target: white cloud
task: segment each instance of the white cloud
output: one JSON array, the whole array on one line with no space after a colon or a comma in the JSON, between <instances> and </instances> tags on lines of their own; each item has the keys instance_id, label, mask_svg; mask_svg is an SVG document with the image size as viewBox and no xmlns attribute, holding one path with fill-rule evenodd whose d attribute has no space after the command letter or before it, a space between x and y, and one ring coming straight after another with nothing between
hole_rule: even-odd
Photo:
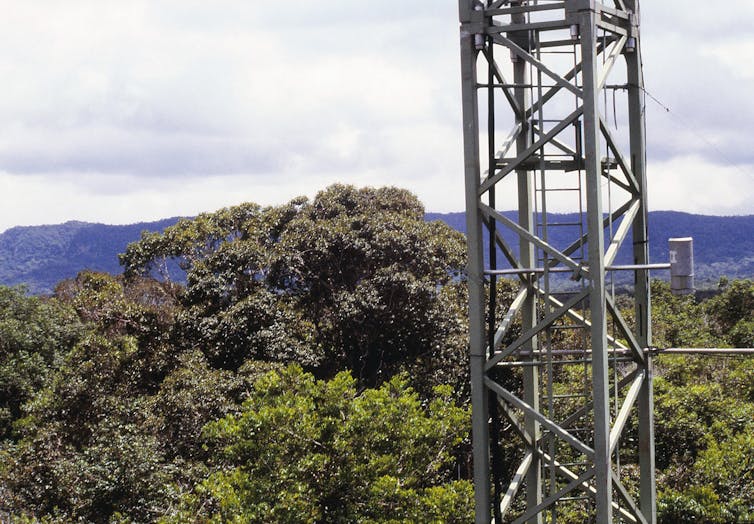
<instances>
[{"instance_id":1,"label":"white cloud","mask_svg":"<svg viewBox=\"0 0 754 524\"><path fill-rule=\"evenodd\" d=\"M720 165L697 155L690 155L653 163L648 170L649 205L652 210L682 210L694 213L720 215L727 215L751 213L751 197L754 193L754 178L751 174L752 166L746 166L748 172L739 166Z\"/></svg>"},{"instance_id":2,"label":"white cloud","mask_svg":"<svg viewBox=\"0 0 754 524\"><path fill-rule=\"evenodd\" d=\"M283 203L300 194L312 197L314 192L300 192L300 186L281 184L279 175L274 181L260 182L248 176L232 175L185 179L178 182L152 179L146 184L143 179L127 175L109 176L93 173L83 177L79 175L18 175L0 174L0 206L3 210L0 220L0 232L15 225L36 225L65 222L72 219L113 224L125 224L177 216L193 216L201 212L214 210L246 201L262 202L269 205ZM337 177L314 175L311 181L314 187L324 187L337 181ZM88 190L81 189L88 185Z\"/></svg>"},{"instance_id":3,"label":"white cloud","mask_svg":"<svg viewBox=\"0 0 754 524\"><path fill-rule=\"evenodd\" d=\"M703 47L701 55L709 59L718 61L728 68L730 76L738 81L749 81L754 79L754 62L747 60L741 60L741 56L748 57L754 57L754 36L750 35L746 35L745 37L736 39L732 38Z\"/></svg>"},{"instance_id":4,"label":"white cloud","mask_svg":"<svg viewBox=\"0 0 754 524\"><path fill-rule=\"evenodd\" d=\"M0 19L0 73L5 80L0 101L0 166L5 226L72 219L127 222L176 214L193 214L250 199L265 204L315 192L331 182L403 186L415 191L430 210L447 211L464 209L456 0L386 0L370 4L341 0L303 0L290 5L273 2L174 0L83 0L23 2L0 0L3 15ZM648 90L673 109L674 115L665 115L652 101L648 107L650 164L661 188L684 175L675 159L700 155L723 187L740 185L741 170L754 163L748 128L754 120L753 40L754 4L746 0L730 0L724 9L706 2L692 8L680 0L642 3L644 57ZM672 208L710 212L720 204L698 202L689 185L685 199L671 199L654 189L649 198L653 209ZM754 206L734 196L736 212L752 213Z\"/></svg>"}]
</instances>

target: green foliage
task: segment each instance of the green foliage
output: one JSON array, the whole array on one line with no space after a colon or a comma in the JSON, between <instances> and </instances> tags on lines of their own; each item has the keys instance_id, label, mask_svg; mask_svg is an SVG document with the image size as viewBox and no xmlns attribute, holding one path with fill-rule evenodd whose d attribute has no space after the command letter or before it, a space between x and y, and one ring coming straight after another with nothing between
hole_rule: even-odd
<instances>
[{"instance_id":1,"label":"green foliage","mask_svg":"<svg viewBox=\"0 0 754 524\"><path fill-rule=\"evenodd\" d=\"M234 370L247 359L302 363L321 377L332 377L345 366L364 384L376 385L402 369L419 365L428 379L422 389L427 392L443 373L436 362L461 364L464 344L460 344L464 328L458 317L460 293L444 289L458 282L465 261L463 237L440 222L425 223L423 207L411 193L394 188L362 189L337 184L318 194L314 200L296 199L282 206L266 208L248 204L181 221L161 234L145 234L139 242L130 245L122 260L128 277L148 273L168 259L179 258L187 272L187 291L180 297L183 308L176 327L185 344L201 347L213 365Z\"/></svg>"},{"instance_id":2,"label":"green foliage","mask_svg":"<svg viewBox=\"0 0 754 524\"><path fill-rule=\"evenodd\" d=\"M713 359L701 357L661 356L657 361L658 372L661 376L655 380L655 426L657 467L660 471L658 508L661 522L749 522L753 509L750 501L754 499L754 486L752 444L754 440L754 406L746 388L740 386L751 380L752 359Z\"/></svg>"},{"instance_id":3,"label":"green foliage","mask_svg":"<svg viewBox=\"0 0 754 524\"><path fill-rule=\"evenodd\" d=\"M473 519L470 476L466 304L463 238L443 224L425 222L422 205L408 192L392 188L364 189L336 185L310 199L300 198L275 208L246 204L185 220L159 234L145 234L122 255L126 278L88 271L58 285L53 298L26 297L23 290L0 288L0 518L21 522L467 522ZM751 522L754 491L754 359L710 359L658 356L655 395L660 522ZM720 294L705 301L673 296L665 283L652 283L655 344L660 347L752 345L754 293L751 281L721 282ZM579 347L581 332L561 329L546 340L555 348ZM498 322L519 288L515 282L498 281ZM503 467L516 468L522 451L513 440L501 443ZM634 493L637 475L630 457L621 457L624 485ZM166 269L177 260L187 271L186 286L171 283ZM566 392L579 377L576 372L556 375L553 392ZM591 513L575 504L565 508L564 522L583 522ZM520 390L520 369L500 377L513 390ZM507 338L519 337L521 325L513 323Z\"/></svg>"},{"instance_id":4,"label":"green foliage","mask_svg":"<svg viewBox=\"0 0 754 524\"><path fill-rule=\"evenodd\" d=\"M472 500L470 484L466 481L449 482L454 450L466 436L469 413L452 402L449 388L437 388L436 395L426 407L409 386L405 377L395 377L378 388L358 393L354 379L348 373L340 373L329 381L319 381L294 364L278 372L272 372L259 379L239 415L231 415L207 426L206 433L224 449L220 470L210 475L192 495L186 497L182 510L169 521L183 521L187 518L221 522L399 522L425 520L448 522L466 522L472 518Z\"/></svg>"},{"instance_id":5,"label":"green foliage","mask_svg":"<svg viewBox=\"0 0 754 524\"><path fill-rule=\"evenodd\" d=\"M716 493L734 507L741 506L750 510L754 509L754 430L752 418L753 410L749 410L746 428L740 431L732 431L722 439L711 439L695 465L694 471L697 481L705 482L713 486Z\"/></svg>"},{"instance_id":6,"label":"green foliage","mask_svg":"<svg viewBox=\"0 0 754 524\"><path fill-rule=\"evenodd\" d=\"M754 348L754 320L745 319L738 321L732 329L731 329L727 338L734 347L741 348Z\"/></svg>"},{"instance_id":7,"label":"green foliage","mask_svg":"<svg viewBox=\"0 0 754 524\"><path fill-rule=\"evenodd\" d=\"M43 387L50 372L55 369L59 360L82 334L83 326L72 309L56 300L26 296L23 288L0 287L0 440L11 437L11 424L21 416L21 406Z\"/></svg>"},{"instance_id":8,"label":"green foliage","mask_svg":"<svg viewBox=\"0 0 754 524\"><path fill-rule=\"evenodd\" d=\"M726 524L734 522L747 522L736 520L720 503L720 498L709 485L687 487L681 492L674 490L661 491L658 496L658 524L692 523L709 524Z\"/></svg>"},{"instance_id":9,"label":"green foliage","mask_svg":"<svg viewBox=\"0 0 754 524\"><path fill-rule=\"evenodd\" d=\"M696 302L693 295L686 295L676 296L671 293L669 284L654 279L651 283L652 307L652 324L653 342L655 346L660 348L679 347L714 347L717 340L714 334L710 330L710 326L705 313L704 306Z\"/></svg>"},{"instance_id":10,"label":"green foliage","mask_svg":"<svg viewBox=\"0 0 754 524\"><path fill-rule=\"evenodd\" d=\"M245 470L217 445L230 436L201 431L211 421L245 420L253 398L262 414L275 412L274 396L260 394L266 383L258 378L288 360L299 361L333 383L318 380L298 369L301 381L328 408L288 419L288 434L278 436L280 474L302 467L317 482L329 482L331 499L346 484L364 496L349 495L351 503L360 507L364 521L411 520L425 514L436 520L467 521L472 492L468 481L449 482L456 445L468 434L467 413L453 404L447 387L437 397L432 387L446 379L462 384L465 371L465 290L458 278L463 262L463 239L442 225L424 223L422 206L407 192L392 189L362 190L335 185L310 202L302 198L272 209L248 204L181 222L163 235L146 235L124 255L128 279L87 271L56 286L56 298L40 302L61 308L79 328L19 404L12 421L16 439L0 447L0 514L22 521L148 522L163 517L185 521L176 508L191 509L190 499L209 500L224 484L240 490L231 472ZM316 449L285 450L303 419L330 448L330 469L342 472L331 480L316 471L323 454ZM140 275L160 271L171 257L180 257L189 277L186 287ZM289 512L309 504L294 492L277 509ZM417 378L410 389L405 379L392 379L403 368ZM370 382L385 384L384 389L356 392ZM325 240L309 250L309 236L322 234ZM46 318L29 317L29 324L43 326ZM354 368L359 380L338 372ZM409 434L404 423L416 426L417 434ZM353 420L339 428L342 415ZM48 314L53 325L66 326ZM383 395L395 395L394 405Z\"/></svg>"},{"instance_id":11,"label":"green foliage","mask_svg":"<svg viewBox=\"0 0 754 524\"><path fill-rule=\"evenodd\" d=\"M3 450L0 471L0 490L10 493L0 499L0 510L22 515L49 515L67 521L79 519L103 523L115 511L129 512L138 521L150 521L171 498L164 487L175 481L181 470L178 465L169 461L159 432L148 429L162 426L154 421L148 400L175 364L168 336L172 322L173 304L161 284L140 281L125 289L121 280L104 274L87 272L58 286L58 298L49 302L65 308L79 324L84 321L77 340L56 357L56 365L44 378L35 394L21 406L21 417L14 421L14 430L19 439Z\"/></svg>"},{"instance_id":12,"label":"green foliage","mask_svg":"<svg viewBox=\"0 0 754 524\"><path fill-rule=\"evenodd\" d=\"M203 425L239 410L241 400L246 397L257 377L274 368L275 364L253 361L248 361L235 373L225 370L211 368L202 353L193 349L179 356L178 366L161 383L159 391L148 399L147 403L150 416L146 422L153 433L158 435L168 456L175 459L196 460L205 460L209 458L202 434Z\"/></svg>"},{"instance_id":13,"label":"green foliage","mask_svg":"<svg viewBox=\"0 0 754 524\"><path fill-rule=\"evenodd\" d=\"M735 347L754 347L754 281L737 280L730 283L724 282L722 293L710 299L705 305L705 310L710 317L713 331L716 336L726 341Z\"/></svg>"},{"instance_id":14,"label":"green foliage","mask_svg":"<svg viewBox=\"0 0 754 524\"><path fill-rule=\"evenodd\" d=\"M115 510L130 510L141 520L148 520L154 511L150 504L167 498L163 487L171 477L166 471L162 451L156 438L143 430L147 413L143 398L136 394L142 379L138 364L140 351L135 338L131 336L108 337L91 332L71 350L43 389L24 408L26 416L16 422L16 429L23 438L7 450L5 464L0 473L0 483L10 486L15 498L0 503L0 509L9 502L16 511L27 511L33 514L57 514L72 520L77 518L101 523Z\"/></svg>"},{"instance_id":15,"label":"green foliage","mask_svg":"<svg viewBox=\"0 0 754 524\"><path fill-rule=\"evenodd\" d=\"M753 460L751 452L754 435L754 358L718 358L683 356L661 356L656 361L658 377L655 381L655 426L657 466L660 470L658 508L659 522L702 522L707 523L750 522L754 511L750 501L754 499L754 478L751 473ZM721 280L719 294L699 304L691 296L677 297L671 295L666 285L653 281L653 327L656 345L663 347L751 347L754 315L754 282Z\"/></svg>"}]
</instances>

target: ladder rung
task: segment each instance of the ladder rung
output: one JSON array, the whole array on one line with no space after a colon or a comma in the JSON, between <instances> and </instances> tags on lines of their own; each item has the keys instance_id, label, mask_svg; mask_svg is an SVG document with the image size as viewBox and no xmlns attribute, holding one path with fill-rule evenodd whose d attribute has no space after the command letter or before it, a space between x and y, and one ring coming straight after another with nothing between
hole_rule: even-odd
<instances>
[{"instance_id":1,"label":"ladder rung","mask_svg":"<svg viewBox=\"0 0 754 524\"><path fill-rule=\"evenodd\" d=\"M561 395L553 395L552 398L555 399L564 399L581 398L585 398L588 396L585 394L563 394Z\"/></svg>"},{"instance_id":2,"label":"ladder rung","mask_svg":"<svg viewBox=\"0 0 754 524\"><path fill-rule=\"evenodd\" d=\"M590 465L586 462L582 462L572 461L570 462L561 463L559 464L565 467L567 467L579 466L586 467Z\"/></svg>"},{"instance_id":3,"label":"ladder rung","mask_svg":"<svg viewBox=\"0 0 754 524\"><path fill-rule=\"evenodd\" d=\"M578 496L564 497L558 499L560 502L575 501L592 500L591 496L583 495L582 496Z\"/></svg>"}]
</instances>

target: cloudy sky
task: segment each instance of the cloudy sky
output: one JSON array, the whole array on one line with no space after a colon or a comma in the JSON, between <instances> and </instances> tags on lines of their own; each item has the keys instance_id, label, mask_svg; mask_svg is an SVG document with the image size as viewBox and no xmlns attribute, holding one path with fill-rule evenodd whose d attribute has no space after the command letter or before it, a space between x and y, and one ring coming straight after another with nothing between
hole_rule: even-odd
<instances>
[{"instance_id":1,"label":"cloudy sky","mask_svg":"<svg viewBox=\"0 0 754 524\"><path fill-rule=\"evenodd\" d=\"M380 0L372 3L347 0L300 0L292 3L255 0L0 0L0 219L0 231L12 226L79 220L120 223L199 213L247 200L276 205L300 194L310 195L336 181L362 185L398 185L416 192L430 211L463 210L457 0ZM671 110L670 114L650 100L648 108L650 207L713 214L754 214L754 22L754 2L747 0L716 1L646 0L641 6L646 89Z\"/></svg>"}]
</instances>

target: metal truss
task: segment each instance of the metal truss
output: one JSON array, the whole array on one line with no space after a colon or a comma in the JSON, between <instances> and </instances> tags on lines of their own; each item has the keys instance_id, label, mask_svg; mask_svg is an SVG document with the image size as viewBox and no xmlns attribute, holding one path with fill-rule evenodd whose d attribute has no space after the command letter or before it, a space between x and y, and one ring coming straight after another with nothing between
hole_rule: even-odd
<instances>
[{"instance_id":1,"label":"metal truss","mask_svg":"<svg viewBox=\"0 0 754 524\"><path fill-rule=\"evenodd\" d=\"M647 223L643 88L639 35L638 0L614 0L608 4L598 0L459 0L467 224L473 443L476 522L555 522L566 512L583 515L584 521L655 523L654 450L651 343ZM632 271L634 302L629 315L617 303L611 285L613 270ZM503 274L515 277L520 288L514 298L502 304L498 296ZM616 259L622 244L632 244L633 264L619 265ZM550 210L572 211L568 224ZM518 208L514 214L501 211L507 206Z\"/></svg>"}]
</instances>

